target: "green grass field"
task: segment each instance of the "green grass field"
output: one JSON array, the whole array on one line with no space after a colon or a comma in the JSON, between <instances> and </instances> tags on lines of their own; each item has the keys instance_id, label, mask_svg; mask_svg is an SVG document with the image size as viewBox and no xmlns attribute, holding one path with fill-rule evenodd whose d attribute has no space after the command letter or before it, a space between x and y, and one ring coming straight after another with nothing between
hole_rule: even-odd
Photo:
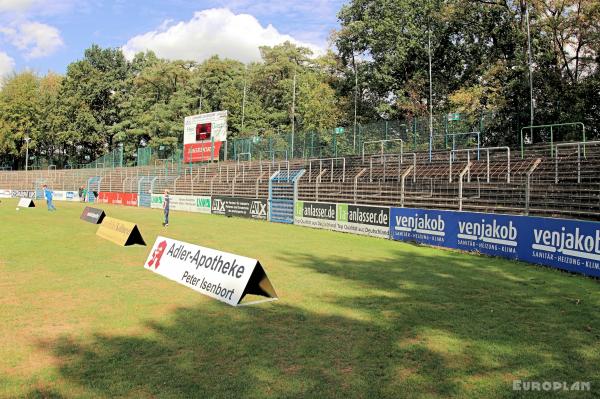
<instances>
[{"instance_id":1,"label":"green grass field","mask_svg":"<svg viewBox=\"0 0 600 399\"><path fill-rule=\"evenodd\" d=\"M160 210L105 206L108 215L137 223L149 247L121 247L95 236L96 226L78 220L83 204L57 203L58 211L50 214L44 207L15 211L16 200L1 200L0 213L0 397L77 398L81 397L176 398L257 398L548 397L593 397L600 394L600 286L597 281L532 265L347 234L233 218L172 212L170 228L162 228ZM281 300L239 309L217 302L142 268L157 234L260 259ZM591 381L591 392L549 393L513 392L512 380L538 381Z\"/></svg>"}]
</instances>

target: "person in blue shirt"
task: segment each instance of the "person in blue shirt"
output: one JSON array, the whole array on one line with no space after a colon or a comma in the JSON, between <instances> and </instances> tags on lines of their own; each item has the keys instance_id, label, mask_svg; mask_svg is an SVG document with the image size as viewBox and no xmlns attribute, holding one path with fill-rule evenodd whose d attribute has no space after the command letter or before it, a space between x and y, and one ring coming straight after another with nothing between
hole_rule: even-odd
<instances>
[{"instance_id":1,"label":"person in blue shirt","mask_svg":"<svg viewBox=\"0 0 600 399\"><path fill-rule=\"evenodd\" d=\"M43 186L44 194L47 203L48 211L56 211L56 207L53 204L53 194L52 190L47 187L48 186L44 184Z\"/></svg>"},{"instance_id":2,"label":"person in blue shirt","mask_svg":"<svg viewBox=\"0 0 600 399\"><path fill-rule=\"evenodd\" d=\"M168 227L169 223L169 218L170 202L169 191L165 189L164 194L163 206L164 216L164 220L163 225L164 227Z\"/></svg>"}]
</instances>

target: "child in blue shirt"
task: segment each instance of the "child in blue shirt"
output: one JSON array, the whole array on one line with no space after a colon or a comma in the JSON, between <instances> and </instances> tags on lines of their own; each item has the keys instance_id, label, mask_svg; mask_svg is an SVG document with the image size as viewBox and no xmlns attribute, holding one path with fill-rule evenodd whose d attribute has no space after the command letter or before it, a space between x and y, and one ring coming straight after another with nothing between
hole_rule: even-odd
<instances>
[{"instance_id":1,"label":"child in blue shirt","mask_svg":"<svg viewBox=\"0 0 600 399\"><path fill-rule=\"evenodd\" d=\"M53 192L44 184L43 186L44 194L47 203L48 211L56 211L56 207L53 204Z\"/></svg>"}]
</instances>

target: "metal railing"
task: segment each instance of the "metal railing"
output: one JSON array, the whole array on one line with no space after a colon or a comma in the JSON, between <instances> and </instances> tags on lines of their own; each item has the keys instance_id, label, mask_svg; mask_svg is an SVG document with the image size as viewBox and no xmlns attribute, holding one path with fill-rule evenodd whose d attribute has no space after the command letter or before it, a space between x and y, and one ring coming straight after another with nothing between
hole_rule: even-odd
<instances>
[{"instance_id":1,"label":"metal railing","mask_svg":"<svg viewBox=\"0 0 600 399\"><path fill-rule=\"evenodd\" d=\"M582 130L582 142L586 142L586 129L584 123L580 122L572 122L570 123L565 123L542 125L532 125L523 127L520 132L521 150L521 158L524 158L524 137L523 133L525 129L529 130L531 135L531 139L533 139L533 130L536 129L550 128L550 138L551 156L554 156L554 134L553 129L557 127L572 126L581 126Z\"/></svg>"},{"instance_id":2,"label":"metal railing","mask_svg":"<svg viewBox=\"0 0 600 399\"><path fill-rule=\"evenodd\" d=\"M365 159L365 145L370 144L380 144L380 155L384 155L385 151L384 145L387 143L394 142L400 142L400 147L401 145L400 151L401 157L403 152L404 141L401 139L384 139L386 140L381 140L369 141L363 142L362 147L362 160L364 163Z\"/></svg>"},{"instance_id":3,"label":"metal railing","mask_svg":"<svg viewBox=\"0 0 600 399\"><path fill-rule=\"evenodd\" d=\"M473 163L469 161L465 167L461 172L459 176L459 211L462 211L463 205L463 183L464 175L471 171L470 170L470 169Z\"/></svg>"},{"instance_id":4,"label":"metal railing","mask_svg":"<svg viewBox=\"0 0 600 399\"><path fill-rule=\"evenodd\" d=\"M411 166L402 174L401 179L401 207L404 207L405 193L405 180L406 178L413 168L413 166Z\"/></svg>"},{"instance_id":5,"label":"metal railing","mask_svg":"<svg viewBox=\"0 0 600 399\"><path fill-rule=\"evenodd\" d=\"M542 162L542 158L538 158L534 163L529 170L526 175L527 178L526 181L525 206L525 215L529 215L530 202L531 192L531 176Z\"/></svg>"},{"instance_id":6,"label":"metal railing","mask_svg":"<svg viewBox=\"0 0 600 399\"><path fill-rule=\"evenodd\" d=\"M367 171L367 168L364 168L355 176L354 181L354 202L356 205L357 201L357 197L358 183L359 178Z\"/></svg>"},{"instance_id":7,"label":"metal railing","mask_svg":"<svg viewBox=\"0 0 600 399\"><path fill-rule=\"evenodd\" d=\"M319 189L321 182L322 177L327 171L327 169L323 169L316 178L315 193L315 197L317 202L319 198Z\"/></svg>"},{"instance_id":8,"label":"metal railing","mask_svg":"<svg viewBox=\"0 0 600 399\"><path fill-rule=\"evenodd\" d=\"M455 133L451 133L446 135L446 137L452 137L452 149L450 150L456 150L456 137L459 136L473 136L477 138L477 159L479 159L479 152L481 140L481 132L477 131L472 131L474 132Z\"/></svg>"},{"instance_id":9,"label":"metal railing","mask_svg":"<svg viewBox=\"0 0 600 399\"><path fill-rule=\"evenodd\" d=\"M591 145L600 144L600 141L592 141L588 142L582 141L584 142L568 143L561 143L555 145L555 183L558 184L559 182L559 147L577 147L577 183L581 183L581 174L582 146L583 148L583 157L586 158L585 153L585 149L586 145Z\"/></svg>"},{"instance_id":10,"label":"metal railing","mask_svg":"<svg viewBox=\"0 0 600 399\"><path fill-rule=\"evenodd\" d=\"M510 183L511 175L511 155L510 148L505 146L500 147L485 147L477 150L479 151L486 151L486 179L487 183L490 183L490 151L506 151L507 155L506 167L507 171L507 183ZM470 162L470 152L476 150L472 149L460 149L458 150L451 150L449 160L449 182L452 182L452 170L453 162L457 153L463 152L467 152L467 162ZM470 175L469 180L470 182Z\"/></svg>"},{"instance_id":11,"label":"metal railing","mask_svg":"<svg viewBox=\"0 0 600 399\"><path fill-rule=\"evenodd\" d=\"M414 159L412 160L413 174L413 182L416 181L416 175L417 153L406 153L404 154L384 154L382 155L378 154L370 156L369 167L369 181L372 182L373 180L373 168L374 160L381 159L380 163L383 165L383 178L385 182L387 175L387 165L393 163L388 161L388 159L398 157L397 161L398 173L397 178L399 182L402 173L403 159L404 156L410 156Z\"/></svg>"},{"instance_id":12,"label":"metal railing","mask_svg":"<svg viewBox=\"0 0 600 399\"><path fill-rule=\"evenodd\" d=\"M333 182L333 172L335 168L333 164L339 162L337 161L342 161L342 182L345 182L346 168L346 159L342 157L337 157L335 158L309 159L309 182L313 181L312 180L312 164L318 162L319 162L319 175L321 175L321 171L323 170L323 166L324 162L331 163L331 167L330 171L331 171L330 181ZM289 161L288 163L288 175L289 173Z\"/></svg>"}]
</instances>

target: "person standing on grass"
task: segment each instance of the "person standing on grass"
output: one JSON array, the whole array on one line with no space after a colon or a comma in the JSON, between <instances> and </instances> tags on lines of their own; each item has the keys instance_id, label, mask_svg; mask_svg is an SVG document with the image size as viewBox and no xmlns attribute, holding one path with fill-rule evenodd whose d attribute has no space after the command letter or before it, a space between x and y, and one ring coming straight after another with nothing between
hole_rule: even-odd
<instances>
[{"instance_id":1,"label":"person standing on grass","mask_svg":"<svg viewBox=\"0 0 600 399\"><path fill-rule=\"evenodd\" d=\"M165 189L164 194L163 204L164 220L163 225L164 227L168 227L169 223L169 218L170 202L169 191Z\"/></svg>"},{"instance_id":2,"label":"person standing on grass","mask_svg":"<svg viewBox=\"0 0 600 399\"><path fill-rule=\"evenodd\" d=\"M52 190L47 187L48 186L44 184L43 186L44 194L47 203L48 211L56 211L56 207L53 204L53 194Z\"/></svg>"},{"instance_id":3,"label":"person standing on grass","mask_svg":"<svg viewBox=\"0 0 600 399\"><path fill-rule=\"evenodd\" d=\"M78 193L81 203L82 202L84 201L83 195L84 191L84 187L82 186L80 186Z\"/></svg>"}]
</instances>

